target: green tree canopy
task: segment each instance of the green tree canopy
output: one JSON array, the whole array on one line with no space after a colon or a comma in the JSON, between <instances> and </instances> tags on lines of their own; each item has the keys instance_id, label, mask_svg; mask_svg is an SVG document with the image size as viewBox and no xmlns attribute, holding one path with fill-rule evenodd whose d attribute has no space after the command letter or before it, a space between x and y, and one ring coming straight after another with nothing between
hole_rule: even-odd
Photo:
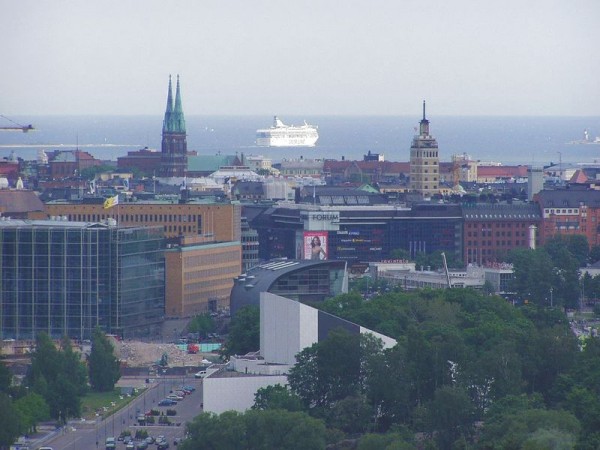
<instances>
[{"instance_id":1,"label":"green tree canopy","mask_svg":"<svg viewBox=\"0 0 600 450\"><path fill-rule=\"evenodd\" d=\"M102 392L112 391L116 383L120 377L120 363L114 353L114 347L103 332L98 327L93 331L92 342L92 347L88 362L90 384L95 391Z\"/></svg>"},{"instance_id":2,"label":"green tree canopy","mask_svg":"<svg viewBox=\"0 0 600 450\"><path fill-rule=\"evenodd\" d=\"M49 406L41 395L32 392L18 399L14 403L14 408L19 417L21 432L26 433L35 432L37 423L50 419L50 413Z\"/></svg>"},{"instance_id":3,"label":"green tree canopy","mask_svg":"<svg viewBox=\"0 0 600 450\"><path fill-rule=\"evenodd\" d=\"M11 387L12 375L10 371L4 362L4 361L0 360L0 393L8 393Z\"/></svg>"},{"instance_id":4,"label":"green tree canopy","mask_svg":"<svg viewBox=\"0 0 600 450\"><path fill-rule=\"evenodd\" d=\"M3 393L0 393L0 448L8 448L16 439L19 435L20 429L19 415L14 413L15 411L13 403L9 396Z\"/></svg>"},{"instance_id":5,"label":"green tree canopy","mask_svg":"<svg viewBox=\"0 0 600 450\"><path fill-rule=\"evenodd\" d=\"M255 351L259 350L260 342L260 312L258 306L247 306L237 311L230 324L228 337L222 351L225 356L236 355L242 355L251 351Z\"/></svg>"},{"instance_id":6,"label":"green tree canopy","mask_svg":"<svg viewBox=\"0 0 600 450\"><path fill-rule=\"evenodd\" d=\"M194 333L198 333L202 337L206 337L207 333L215 332L216 326L214 319L207 313L203 314L200 314L194 317L190 322L187 327L188 332Z\"/></svg>"},{"instance_id":7,"label":"green tree canopy","mask_svg":"<svg viewBox=\"0 0 600 450\"><path fill-rule=\"evenodd\" d=\"M273 409L284 409L290 411L301 411L303 407L301 400L298 396L294 394L285 386L278 384L260 388L255 394L255 401L252 409L262 410Z\"/></svg>"},{"instance_id":8,"label":"green tree canopy","mask_svg":"<svg viewBox=\"0 0 600 450\"><path fill-rule=\"evenodd\" d=\"M31 362L26 379L26 384L43 397L49 406L51 416L63 421L70 417L76 417L80 416L81 406L80 399L87 390L87 377L86 368L80 360L78 355L73 352L71 344L68 338L63 338L59 351L46 333L40 332L36 337L36 345L35 350L32 354Z\"/></svg>"},{"instance_id":9,"label":"green tree canopy","mask_svg":"<svg viewBox=\"0 0 600 450\"><path fill-rule=\"evenodd\" d=\"M210 413L203 413L185 426L189 437L179 446L183 450L192 450L200 448L226 450L233 450L244 449L249 450L272 449L301 450L320 450L325 448L325 442L326 431L324 423L302 412L292 412L284 410L249 410L242 414L234 411L228 411L218 415Z\"/></svg>"}]
</instances>

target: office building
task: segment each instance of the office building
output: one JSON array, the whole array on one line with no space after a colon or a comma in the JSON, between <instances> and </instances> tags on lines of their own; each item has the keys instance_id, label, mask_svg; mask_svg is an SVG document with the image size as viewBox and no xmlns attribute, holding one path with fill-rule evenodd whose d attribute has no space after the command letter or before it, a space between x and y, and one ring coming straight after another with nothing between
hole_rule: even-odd
<instances>
[{"instance_id":1,"label":"office building","mask_svg":"<svg viewBox=\"0 0 600 450\"><path fill-rule=\"evenodd\" d=\"M254 267L245 273L236 278L231 293L231 314L234 315L239 309L250 305L259 306L261 293L266 292L284 296L300 302L308 303L322 301L348 291L348 278L345 261L323 260L293 260L281 258L269 261Z\"/></svg>"},{"instance_id":2,"label":"office building","mask_svg":"<svg viewBox=\"0 0 600 450\"><path fill-rule=\"evenodd\" d=\"M156 335L164 315L164 240L161 227L117 227L113 220L104 223L72 222L61 220L0 220L0 339L33 339L37 332L44 331L56 339L66 335L75 339L90 339L93 329L99 327L106 332L126 338Z\"/></svg>"},{"instance_id":3,"label":"office building","mask_svg":"<svg viewBox=\"0 0 600 450\"><path fill-rule=\"evenodd\" d=\"M485 204L463 205L462 210L464 221L464 228L463 232L464 246L463 260L466 264L473 263L479 265L505 261L509 251L518 248L533 248L540 243L535 235L531 239L530 230L531 226L539 227L542 219L538 205L534 204Z\"/></svg>"},{"instance_id":4,"label":"office building","mask_svg":"<svg viewBox=\"0 0 600 450\"><path fill-rule=\"evenodd\" d=\"M153 200L124 202L120 200L118 205L108 209L104 209L103 204L104 199L91 199L91 201L76 202L56 201L46 203L46 209L49 216L63 216L72 221L83 221L94 222L109 219L117 220L120 226L162 226L166 239L176 239L180 236L196 236L211 237L215 241L240 241L240 234L241 208L239 204L227 202L215 202L211 200L192 200L182 203L177 195L176 197Z\"/></svg>"},{"instance_id":5,"label":"office building","mask_svg":"<svg viewBox=\"0 0 600 450\"><path fill-rule=\"evenodd\" d=\"M242 250L240 241L217 242L203 241L198 238L181 238L179 245L169 245L165 252L166 282L166 303L165 310L167 317L188 317L199 314L223 311L229 311L231 290L233 285L233 280L240 275L242 263Z\"/></svg>"}]
</instances>

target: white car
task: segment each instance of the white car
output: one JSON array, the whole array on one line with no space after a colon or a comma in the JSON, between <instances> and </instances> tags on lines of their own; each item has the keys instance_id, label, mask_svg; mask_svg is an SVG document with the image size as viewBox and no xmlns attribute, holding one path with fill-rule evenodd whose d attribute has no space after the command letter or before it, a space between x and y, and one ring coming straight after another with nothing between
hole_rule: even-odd
<instances>
[{"instance_id":1,"label":"white car","mask_svg":"<svg viewBox=\"0 0 600 450\"><path fill-rule=\"evenodd\" d=\"M193 376L196 378L202 378L206 377L206 371L202 370L204 371L200 371L198 372Z\"/></svg>"},{"instance_id":2,"label":"white car","mask_svg":"<svg viewBox=\"0 0 600 450\"><path fill-rule=\"evenodd\" d=\"M183 400L184 398L176 394L171 394L167 396L167 398L172 400L179 401Z\"/></svg>"}]
</instances>

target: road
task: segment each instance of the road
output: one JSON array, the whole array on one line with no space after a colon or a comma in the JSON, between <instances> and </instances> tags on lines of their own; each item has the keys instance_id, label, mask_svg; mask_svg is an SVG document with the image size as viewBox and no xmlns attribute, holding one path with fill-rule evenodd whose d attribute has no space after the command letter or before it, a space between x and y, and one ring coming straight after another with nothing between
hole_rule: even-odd
<instances>
[{"instance_id":1,"label":"road","mask_svg":"<svg viewBox=\"0 0 600 450\"><path fill-rule=\"evenodd\" d=\"M122 431L129 429L133 437L137 429L146 429L151 436L165 435L172 448L175 437L182 438L185 432L185 423L192 420L195 416L201 413L201 380L178 377L162 377L141 395L121 410L103 420L98 418L95 423L77 424L70 424L64 431L53 438L43 442L43 446L49 446L57 450L87 450L104 449L105 437L118 437ZM181 424L168 426L160 425L138 426L136 418L138 410L141 414L150 409L157 409L163 411L174 408L178 415L169 417L172 422ZM175 406L169 407L158 407L157 405L160 400L166 397L172 389L185 385L196 386L196 391L186 397ZM124 449L125 445L119 441L116 449Z\"/></svg>"}]
</instances>

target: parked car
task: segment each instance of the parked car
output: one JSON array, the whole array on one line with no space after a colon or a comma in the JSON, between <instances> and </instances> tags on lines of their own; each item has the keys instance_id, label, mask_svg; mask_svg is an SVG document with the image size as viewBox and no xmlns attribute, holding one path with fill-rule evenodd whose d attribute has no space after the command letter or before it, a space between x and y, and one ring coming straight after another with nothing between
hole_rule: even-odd
<instances>
[{"instance_id":1,"label":"parked car","mask_svg":"<svg viewBox=\"0 0 600 450\"><path fill-rule=\"evenodd\" d=\"M189 390L191 392L193 392L197 389L194 386L190 385L186 385L181 387L184 388L182 389Z\"/></svg>"},{"instance_id":2,"label":"parked car","mask_svg":"<svg viewBox=\"0 0 600 450\"><path fill-rule=\"evenodd\" d=\"M198 371L200 372L195 373L194 377L197 378L202 378L206 377L206 371L204 370L202 371Z\"/></svg>"},{"instance_id":3,"label":"parked car","mask_svg":"<svg viewBox=\"0 0 600 450\"><path fill-rule=\"evenodd\" d=\"M167 397L167 399L170 399L176 401L181 401L185 398L176 394L169 394Z\"/></svg>"},{"instance_id":4,"label":"parked car","mask_svg":"<svg viewBox=\"0 0 600 450\"><path fill-rule=\"evenodd\" d=\"M173 400L174 399L165 398L158 403L158 406L172 406L177 405L177 401Z\"/></svg>"}]
</instances>

